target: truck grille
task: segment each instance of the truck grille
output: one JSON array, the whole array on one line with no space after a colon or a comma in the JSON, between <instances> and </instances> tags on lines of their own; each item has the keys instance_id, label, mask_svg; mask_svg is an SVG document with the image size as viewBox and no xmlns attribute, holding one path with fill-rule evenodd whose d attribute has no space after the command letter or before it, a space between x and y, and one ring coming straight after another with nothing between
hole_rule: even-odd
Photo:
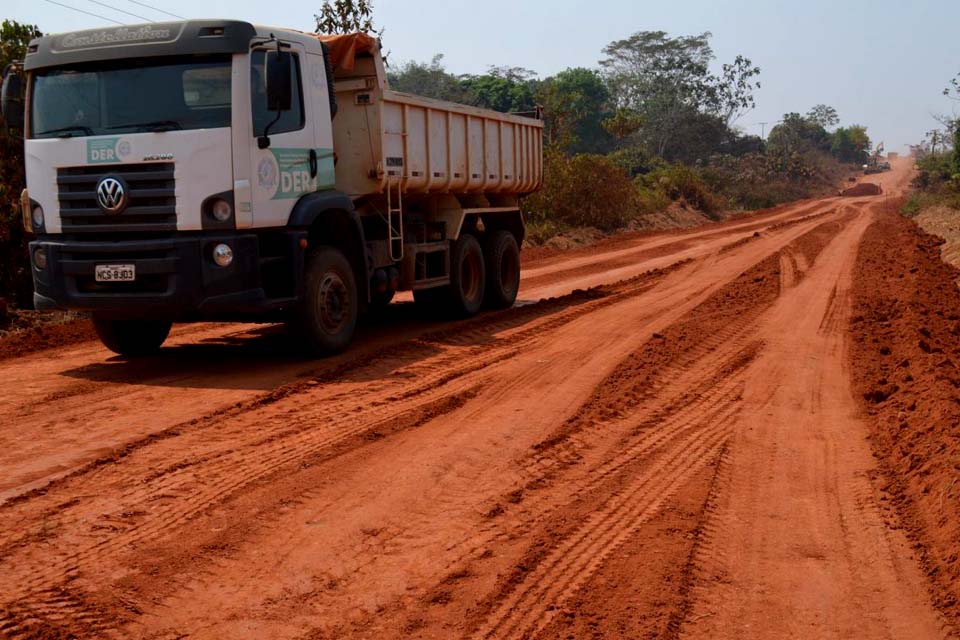
<instances>
[{"instance_id":1,"label":"truck grille","mask_svg":"<svg viewBox=\"0 0 960 640\"><path fill-rule=\"evenodd\" d=\"M168 232L176 230L176 210L174 163L149 163L103 167L80 167L59 169L57 178L62 229L63 233L108 232ZM128 191L128 205L120 214L107 214L99 207L96 191L98 182L105 176L117 177L126 183Z\"/></svg>"}]
</instances>

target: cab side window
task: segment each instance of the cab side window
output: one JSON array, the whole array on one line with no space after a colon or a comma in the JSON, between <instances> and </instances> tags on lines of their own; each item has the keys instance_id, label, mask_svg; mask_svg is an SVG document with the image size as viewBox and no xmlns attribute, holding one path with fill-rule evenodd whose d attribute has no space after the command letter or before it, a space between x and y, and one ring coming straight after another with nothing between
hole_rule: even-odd
<instances>
[{"instance_id":1,"label":"cab side window","mask_svg":"<svg viewBox=\"0 0 960 640\"><path fill-rule=\"evenodd\" d=\"M254 136L262 135L266 126L276 118L277 113L267 109L266 78L266 62L269 56L276 55L275 51L260 50L252 51L251 58L251 91L253 132ZM292 92L291 109L283 113L277 122L270 130L270 135L301 130L305 124L299 55L292 54L291 74Z\"/></svg>"}]
</instances>

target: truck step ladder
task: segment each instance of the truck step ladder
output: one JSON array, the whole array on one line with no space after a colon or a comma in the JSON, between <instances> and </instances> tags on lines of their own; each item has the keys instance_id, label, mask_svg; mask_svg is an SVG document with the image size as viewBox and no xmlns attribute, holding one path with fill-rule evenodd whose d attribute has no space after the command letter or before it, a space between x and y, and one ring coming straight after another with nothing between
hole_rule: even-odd
<instances>
[{"instance_id":1,"label":"truck step ladder","mask_svg":"<svg viewBox=\"0 0 960 640\"><path fill-rule=\"evenodd\" d=\"M392 261L398 262L403 259L404 250L403 241L404 237L403 230L402 201L402 179L387 181L387 220L390 256ZM393 192L395 186L396 190L395 198Z\"/></svg>"}]
</instances>

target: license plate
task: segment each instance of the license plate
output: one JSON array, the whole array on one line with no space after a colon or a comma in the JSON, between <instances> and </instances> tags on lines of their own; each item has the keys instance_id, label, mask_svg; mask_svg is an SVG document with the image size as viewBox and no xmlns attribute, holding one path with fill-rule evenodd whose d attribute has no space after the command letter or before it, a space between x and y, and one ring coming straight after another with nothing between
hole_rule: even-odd
<instances>
[{"instance_id":1,"label":"license plate","mask_svg":"<svg viewBox=\"0 0 960 640\"><path fill-rule=\"evenodd\" d=\"M135 264L114 264L112 265L96 265L95 270L95 280L98 282L114 282L135 281Z\"/></svg>"}]
</instances>

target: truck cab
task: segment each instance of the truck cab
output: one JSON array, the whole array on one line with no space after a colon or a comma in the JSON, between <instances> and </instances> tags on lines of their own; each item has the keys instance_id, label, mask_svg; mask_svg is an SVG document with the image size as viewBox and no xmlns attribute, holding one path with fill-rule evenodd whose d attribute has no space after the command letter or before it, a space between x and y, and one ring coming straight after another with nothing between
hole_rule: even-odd
<instances>
[{"instance_id":1,"label":"truck cab","mask_svg":"<svg viewBox=\"0 0 960 640\"><path fill-rule=\"evenodd\" d=\"M203 320L286 321L299 331L309 352L323 354L346 348L360 313L385 305L397 290L412 289L417 301L448 315L471 315L485 306L512 305L519 283L519 248L524 234L517 196L539 187L541 122L389 92L378 42L362 34L332 38L226 20L199 20L77 32L44 37L31 42L19 76L4 82L4 115L19 108L11 85L22 84L27 187L21 199L25 227L37 236L30 244L36 308L89 311L103 343L118 353L135 356L159 348L173 323Z\"/></svg>"}]
</instances>

